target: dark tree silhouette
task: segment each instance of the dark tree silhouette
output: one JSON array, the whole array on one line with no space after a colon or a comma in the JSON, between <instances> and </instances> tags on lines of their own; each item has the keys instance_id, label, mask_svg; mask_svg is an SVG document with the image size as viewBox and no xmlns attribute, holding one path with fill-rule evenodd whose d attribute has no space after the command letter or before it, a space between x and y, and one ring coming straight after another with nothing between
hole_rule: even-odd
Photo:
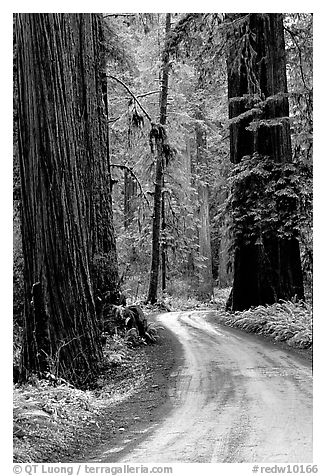
<instances>
[{"instance_id":1,"label":"dark tree silhouette","mask_svg":"<svg viewBox=\"0 0 326 476\"><path fill-rule=\"evenodd\" d=\"M297 202L295 194L291 188L291 143L289 119L289 108L287 96L286 62L282 14L229 14L231 36L228 63L228 82L230 129L231 161L242 166L234 185L233 196L233 216L236 222L234 241L235 246L233 287L228 305L233 310L241 310L256 305L276 302L280 299L304 298L299 246L295 221Z\"/></svg>"}]
</instances>

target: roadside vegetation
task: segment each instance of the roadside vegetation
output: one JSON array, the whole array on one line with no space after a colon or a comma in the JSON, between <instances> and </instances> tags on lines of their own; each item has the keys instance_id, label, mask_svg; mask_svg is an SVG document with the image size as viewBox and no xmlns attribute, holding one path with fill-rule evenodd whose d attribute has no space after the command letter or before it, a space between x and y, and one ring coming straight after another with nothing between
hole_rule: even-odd
<instances>
[{"instance_id":1,"label":"roadside vegetation","mask_svg":"<svg viewBox=\"0 0 326 476\"><path fill-rule=\"evenodd\" d=\"M243 330L249 333L253 333L270 338L276 342L283 342L293 348L306 349L311 349L313 340L312 305L301 301L296 302L288 301L282 301L272 305L260 306L241 312L229 313L222 311L218 311L218 318L223 324Z\"/></svg>"},{"instance_id":2,"label":"roadside vegetation","mask_svg":"<svg viewBox=\"0 0 326 476\"><path fill-rule=\"evenodd\" d=\"M108 409L112 410L137 392L148 382L149 373L149 360L146 351L146 345L141 345L139 338L135 346L135 340L130 340L130 331L123 336L107 336L105 345L103 349L104 358L102 364L102 371L97 380L93 382L93 388L79 389L62 379L56 379L54 375L50 374L41 379L34 375L23 385L15 384L13 391L13 418L14 450L13 457L15 462L35 462L58 461L68 453L77 451L91 435L95 429L98 433L102 417ZM110 429L112 433L123 432L124 428L120 426L119 421L110 421Z\"/></svg>"}]
</instances>

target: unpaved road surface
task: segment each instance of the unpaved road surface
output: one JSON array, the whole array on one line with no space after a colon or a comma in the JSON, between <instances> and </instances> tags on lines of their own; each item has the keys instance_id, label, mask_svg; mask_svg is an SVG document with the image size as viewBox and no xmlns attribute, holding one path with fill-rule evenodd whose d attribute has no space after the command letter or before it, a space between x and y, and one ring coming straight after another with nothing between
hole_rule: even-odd
<instances>
[{"instance_id":1,"label":"unpaved road surface","mask_svg":"<svg viewBox=\"0 0 326 476\"><path fill-rule=\"evenodd\" d=\"M169 393L174 406L166 418L151 431L146 437L118 462L163 462L215 462L219 463L264 462L312 462L312 379L311 364L298 356L256 337L219 325L212 321L212 312L194 311L169 313L158 316L158 321L175 333L184 349L184 362L171 377L172 384Z\"/></svg>"}]
</instances>

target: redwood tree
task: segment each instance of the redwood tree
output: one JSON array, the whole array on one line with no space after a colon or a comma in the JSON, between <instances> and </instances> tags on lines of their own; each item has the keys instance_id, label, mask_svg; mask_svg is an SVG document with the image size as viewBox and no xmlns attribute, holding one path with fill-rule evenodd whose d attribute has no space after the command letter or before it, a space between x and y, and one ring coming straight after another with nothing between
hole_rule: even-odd
<instances>
[{"instance_id":1,"label":"redwood tree","mask_svg":"<svg viewBox=\"0 0 326 476\"><path fill-rule=\"evenodd\" d=\"M159 273L160 257L160 249L162 210L163 207L163 227L165 226L164 221L164 205L162 206L164 198L162 193L164 182L164 171L166 158L169 154L169 145L168 147L165 128L167 116L168 83L169 73L169 50L167 41L171 26L171 14L167 12L166 17L165 31L166 33L166 44L162 56L162 81L160 97L160 122L158 126L152 125L151 134L152 138L155 143L157 153L154 198L152 234L152 254L149 289L147 301L154 304L157 300L157 294ZM166 281L166 250L163 245L162 254L162 278L163 290L165 289Z\"/></svg>"},{"instance_id":2,"label":"redwood tree","mask_svg":"<svg viewBox=\"0 0 326 476\"><path fill-rule=\"evenodd\" d=\"M232 310L241 310L256 305L276 302L280 299L304 298L298 236L297 215L298 196L295 188L294 169L292 162L286 71L286 63L282 14L234 14L228 16L230 23L230 33L228 64L228 78L231 160L236 165L233 180L233 192L232 211L234 223L234 279L232 292L228 304Z\"/></svg>"},{"instance_id":3,"label":"redwood tree","mask_svg":"<svg viewBox=\"0 0 326 476\"><path fill-rule=\"evenodd\" d=\"M199 224L197 232L198 234L199 255L198 264L198 283L197 294L200 299L204 300L211 299L213 292L212 259L210 231L209 208L209 188L205 179L197 177L196 181L198 197L198 220ZM201 122L204 120L204 106L201 100L196 114L197 122L195 130L196 142L196 147L195 170L197 176L197 167L207 166L207 140L205 128Z\"/></svg>"},{"instance_id":4,"label":"redwood tree","mask_svg":"<svg viewBox=\"0 0 326 476\"><path fill-rule=\"evenodd\" d=\"M117 279L117 265L112 223L109 168L107 150L105 109L102 105L101 86L104 64L102 20L99 15L91 14L19 14L17 19L18 109L22 213L22 233L25 270L25 332L22 357L22 376L32 371L42 372L48 370L80 384L87 382L98 372L102 356L94 302L94 288L102 285L105 269L111 278L106 278L106 286L114 286ZM97 256L105 257L105 266L94 266Z\"/></svg>"}]
</instances>

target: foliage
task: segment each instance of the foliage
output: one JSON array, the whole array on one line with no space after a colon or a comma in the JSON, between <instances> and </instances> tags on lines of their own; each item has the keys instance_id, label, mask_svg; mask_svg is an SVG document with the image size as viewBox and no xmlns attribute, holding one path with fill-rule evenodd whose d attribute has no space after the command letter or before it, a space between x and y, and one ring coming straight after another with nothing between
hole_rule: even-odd
<instances>
[{"instance_id":1,"label":"foliage","mask_svg":"<svg viewBox=\"0 0 326 476\"><path fill-rule=\"evenodd\" d=\"M135 304L131 304L127 306L123 305L113 305L109 303L108 304L104 304L102 312L102 338L105 342L109 336L113 336L125 339L128 344L134 347L138 347L142 345L153 344L157 342L159 338L158 327L152 322L149 323L140 305Z\"/></svg>"},{"instance_id":2,"label":"foliage","mask_svg":"<svg viewBox=\"0 0 326 476\"><path fill-rule=\"evenodd\" d=\"M294 165L284 166L284 170L277 163L274 172L267 160L252 159L253 170L247 176L241 165L235 169L230 180L231 167L229 160L225 53L230 32L241 25L248 28L246 15L229 23L221 14L176 14L172 17L175 23L169 39L169 46L172 57L167 129L170 143L177 153L172 166L165 174L165 199L167 204L166 229L161 239L168 249L168 274L174 279L184 276L187 280L189 251L197 252L195 235L196 221L196 196L194 185L198 180L208 183L210 188L210 209L214 264L214 276L223 284L229 284L232 270L232 230L254 223L259 236L261 227L267 234L277 228L279 235L289 235L293 226L301 241L303 267L307 278L311 281L312 267L312 257L311 212L312 208L311 161L303 160L298 150L311 153L311 103L302 104L311 97L311 91L303 90L300 83L310 87L311 65L308 60L311 56L311 16L302 14L285 14L285 26L291 33L287 33L286 42L288 57L288 74ZM121 261L128 262L127 257L132 257L126 278L126 287L134 289L139 298L139 290L147 280L146 271L150 259L148 244L150 210L144 210L138 193L133 224L127 231L116 221ZM160 63L153 59L160 56L159 49L163 42L163 23L158 14L145 36L135 24L124 29L123 33L136 47L134 53L140 73L133 83L142 92L144 87L155 92ZM148 196L152 198L153 160L148 150L147 139L149 131L147 124L140 132L132 130L132 140L123 157L123 118L113 125L112 152L134 166ZM185 171L185 148L181 145L190 139L197 124L201 124L207 136L207 163L196 168L192 165L191 183L187 183ZM247 208L243 205L242 212L236 219L236 225L231 225L230 216L232 211L230 193L233 184L241 178L245 182L255 182L256 193L263 191L262 204L249 203L249 216L245 217ZM157 96L153 94L140 99L153 117L158 109ZM115 197L115 217L123 217L123 208L116 192ZM291 215L286 209L282 211L282 205L296 200L297 212ZM205 116L199 121L196 115L200 103L204 105ZM278 208L268 220L267 211L277 202ZM278 192L274 197L272 189L276 183ZM270 178L271 184L266 190L263 186ZM252 107L258 107L256 98ZM283 217L286 223L279 227ZM260 101L260 108L264 107L264 102ZM142 249L138 254L138 243Z\"/></svg>"},{"instance_id":3,"label":"foliage","mask_svg":"<svg viewBox=\"0 0 326 476\"><path fill-rule=\"evenodd\" d=\"M313 14L299 13L301 14L286 14L284 18L288 71L289 98L291 122L293 157L300 179L301 191L299 199L300 215L300 229L301 259L307 290L311 295L313 254L312 225L313 188L312 184L313 176L313 163L312 159L313 145L313 62Z\"/></svg>"},{"instance_id":4,"label":"foliage","mask_svg":"<svg viewBox=\"0 0 326 476\"><path fill-rule=\"evenodd\" d=\"M194 293L188 297L182 296L173 296L167 295L162 299L165 309L167 306L169 311L182 311L200 309L210 309L213 303L208 303L198 299Z\"/></svg>"},{"instance_id":5,"label":"foliage","mask_svg":"<svg viewBox=\"0 0 326 476\"><path fill-rule=\"evenodd\" d=\"M196 256L196 274L200 273L200 267L205 265L198 253L198 195L196 189L199 183L209 183L213 192L221 190L219 176L225 173L226 168L221 159L227 156L226 127L226 112L227 108L225 82L218 98L212 84L208 90L208 81L199 80L201 64L200 60L185 54L185 43L197 40L203 46L206 38L205 28L200 28L200 15L184 15L176 14L172 17L176 23L170 37L170 48L175 57L171 62L169 97L168 102L168 122L165 130L170 140L166 149L167 167L164 175L165 227L161 235L161 245L166 245L168 274L173 280L183 276L187 279L189 255ZM148 210L138 191L132 198L134 205L133 217L128 227L124 226L124 218L126 211L124 207L125 192L123 188L122 176L114 171L115 177L118 181L114 188L114 207L120 262L129 263L125 275L125 287L135 293L136 300L148 279L146 271L149 267L150 253L148 244L151 227L151 205ZM160 131L146 123L142 129L130 127L129 110L124 115L117 111L117 106L121 109L121 103L115 96L111 102L112 117L121 117L111 125L111 144L114 161L129 165L137 175L145 193L151 202L153 194L154 170L154 157L148 149L148 134L153 148L156 138ZM129 28L121 31L121 35L134 38L136 62L141 73L134 81L132 89L140 92L139 98L151 117L157 116L158 106L156 93L147 95L141 91L157 92L156 79L159 75L160 64L153 59L160 57L159 49L163 42L163 23L161 18L154 31L148 31L145 36L131 24ZM195 129L199 123L207 137L207 163L195 165ZM200 121L197 116L199 103L203 104L207 115ZM225 75L225 68L219 57L221 75ZM157 46L157 35L161 43ZM224 113L223 126L220 121ZM210 33L212 37L212 24Z\"/></svg>"},{"instance_id":6,"label":"foliage","mask_svg":"<svg viewBox=\"0 0 326 476\"><path fill-rule=\"evenodd\" d=\"M312 306L301 301L281 301L270 306L259 306L243 312L237 312L230 314L219 311L219 319L224 323L230 326L239 328L247 332L265 336L273 339L278 342L284 342L290 346L303 349L308 349L312 347Z\"/></svg>"},{"instance_id":7,"label":"foliage","mask_svg":"<svg viewBox=\"0 0 326 476\"><path fill-rule=\"evenodd\" d=\"M131 52L132 48L130 44L124 44L129 40L125 39L125 42L121 42L121 37L119 33L119 23L116 21L114 21L110 18L106 18L104 24L104 36L103 41L105 48L106 58L112 63L121 68L131 71L135 71L136 67L133 56Z\"/></svg>"},{"instance_id":8,"label":"foliage","mask_svg":"<svg viewBox=\"0 0 326 476\"><path fill-rule=\"evenodd\" d=\"M13 372L14 381L17 381L19 377L20 353L21 353L22 344L23 332L23 326L18 324L17 319L14 319L13 328L13 367L14 371Z\"/></svg>"},{"instance_id":9,"label":"foliage","mask_svg":"<svg viewBox=\"0 0 326 476\"><path fill-rule=\"evenodd\" d=\"M187 280L183 277L175 277L174 279L170 279L167 285L167 289L158 301L155 306L147 307L152 311L164 312L177 311L182 311L192 309L206 309L212 307L213 301L208 302L208 301L203 302L201 299L198 299L195 287L195 281L189 279Z\"/></svg>"},{"instance_id":10,"label":"foliage","mask_svg":"<svg viewBox=\"0 0 326 476\"><path fill-rule=\"evenodd\" d=\"M271 157L264 157L254 154L253 156L243 157L242 161L233 168L231 179L231 187L234 191L230 200L233 221L232 226L234 238L242 237L243 241L249 243L253 240L259 240L273 236L289 239L299 231L299 222L298 203L300 191L300 177L296 172L296 167L290 163L275 162Z\"/></svg>"},{"instance_id":11,"label":"foliage","mask_svg":"<svg viewBox=\"0 0 326 476\"><path fill-rule=\"evenodd\" d=\"M159 339L159 330L163 330L164 328L161 326L156 325L156 324L152 322L150 323L149 323L146 329L145 335L145 339L151 343L156 343Z\"/></svg>"}]
</instances>

